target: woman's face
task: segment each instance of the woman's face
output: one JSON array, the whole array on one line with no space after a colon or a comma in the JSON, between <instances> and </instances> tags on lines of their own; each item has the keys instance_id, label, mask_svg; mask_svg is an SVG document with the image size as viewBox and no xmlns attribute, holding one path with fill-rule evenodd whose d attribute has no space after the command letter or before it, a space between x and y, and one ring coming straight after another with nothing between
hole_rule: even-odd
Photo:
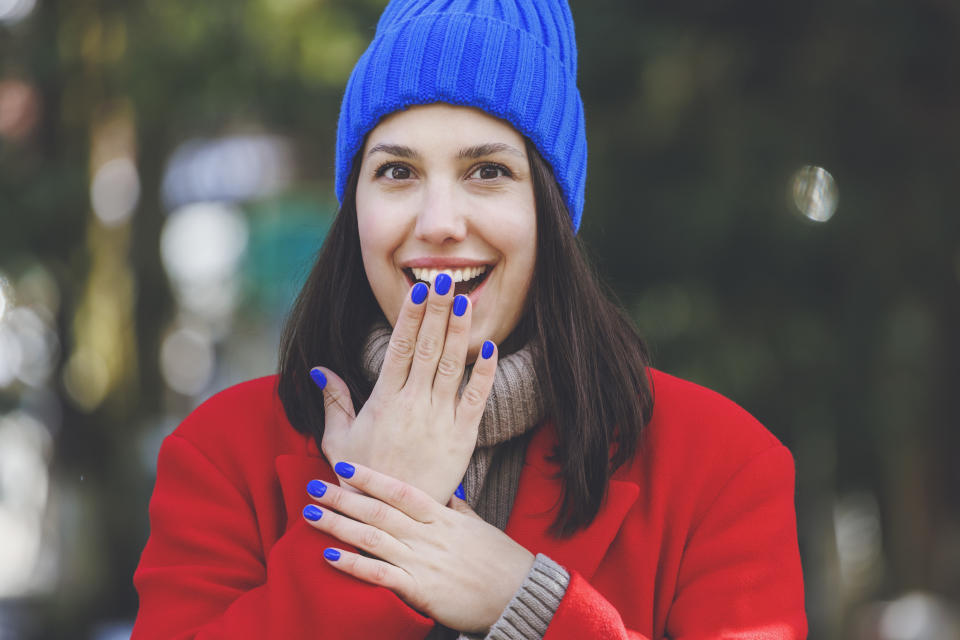
<instances>
[{"instance_id":1,"label":"woman's face","mask_svg":"<svg viewBox=\"0 0 960 640\"><path fill-rule=\"evenodd\" d=\"M468 293L473 309L468 361L474 361L484 340L489 339L501 345L517 325L531 284L536 255L536 212L530 169L523 138L512 126L477 109L440 103L414 107L388 115L369 134L364 147L356 196L359 237L365 271L377 301L391 325L395 325L402 302L418 278L432 285L436 272L447 269L453 273L457 293Z\"/></svg>"}]
</instances>

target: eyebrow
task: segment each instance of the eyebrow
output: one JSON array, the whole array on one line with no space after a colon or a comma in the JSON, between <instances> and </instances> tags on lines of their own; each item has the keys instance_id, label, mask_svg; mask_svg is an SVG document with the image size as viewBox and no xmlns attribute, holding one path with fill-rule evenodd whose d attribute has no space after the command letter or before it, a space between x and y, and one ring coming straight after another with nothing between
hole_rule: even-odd
<instances>
[{"instance_id":1,"label":"eyebrow","mask_svg":"<svg viewBox=\"0 0 960 640\"><path fill-rule=\"evenodd\" d=\"M463 159L474 159L502 152L507 152L525 159L527 158L521 151L510 145L503 143L486 143L459 150L457 157Z\"/></svg>"},{"instance_id":2,"label":"eyebrow","mask_svg":"<svg viewBox=\"0 0 960 640\"><path fill-rule=\"evenodd\" d=\"M383 152L395 156L414 159L419 158L419 154L414 150L412 148L400 145L390 144L377 144L370 149L367 155L370 156L378 152Z\"/></svg>"},{"instance_id":3,"label":"eyebrow","mask_svg":"<svg viewBox=\"0 0 960 640\"><path fill-rule=\"evenodd\" d=\"M513 146L503 143L485 143L458 150L457 159L475 159L501 152L510 153L526 160L526 155ZM366 155L370 156L378 152L382 152L399 157L417 159L421 156L412 148L401 145L382 143L373 146Z\"/></svg>"}]
</instances>

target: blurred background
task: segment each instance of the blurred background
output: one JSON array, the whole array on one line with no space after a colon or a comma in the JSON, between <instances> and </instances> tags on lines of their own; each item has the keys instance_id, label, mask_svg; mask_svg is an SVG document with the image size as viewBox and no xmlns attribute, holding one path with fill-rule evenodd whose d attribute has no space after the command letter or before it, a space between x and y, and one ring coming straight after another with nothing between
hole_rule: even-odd
<instances>
[{"instance_id":1,"label":"blurred background","mask_svg":"<svg viewBox=\"0 0 960 640\"><path fill-rule=\"evenodd\" d=\"M797 463L797 505L811 638L869 640L960 639L960 423L960 215L949 213L960 175L960 4L954 0L811 0L801 3L731 0L660 2L573 0L591 156L582 239L653 348L655 366L716 389L743 405L792 449ZM231 383L275 372L279 328L334 215L333 150L339 101L350 70L372 35L382 0L0 0L0 638L127 639L138 603L130 580L149 532L147 511L159 443L194 406Z\"/></svg>"}]
</instances>

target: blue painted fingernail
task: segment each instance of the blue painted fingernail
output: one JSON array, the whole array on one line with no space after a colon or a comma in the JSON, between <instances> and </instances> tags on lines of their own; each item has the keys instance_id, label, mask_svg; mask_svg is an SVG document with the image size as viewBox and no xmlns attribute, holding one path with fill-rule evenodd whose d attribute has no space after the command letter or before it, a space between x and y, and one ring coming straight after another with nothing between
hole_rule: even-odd
<instances>
[{"instance_id":1,"label":"blue painted fingernail","mask_svg":"<svg viewBox=\"0 0 960 640\"><path fill-rule=\"evenodd\" d=\"M448 292L452 283L452 279L450 275L446 273L439 273L436 278L434 287L436 292L441 295L446 295Z\"/></svg>"},{"instance_id":2,"label":"blue painted fingernail","mask_svg":"<svg viewBox=\"0 0 960 640\"><path fill-rule=\"evenodd\" d=\"M339 560L341 555L339 551L331 548L324 549L324 557L329 560L334 561Z\"/></svg>"},{"instance_id":3,"label":"blue painted fingernail","mask_svg":"<svg viewBox=\"0 0 960 640\"><path fill-rule=\"evenodd\" d=\"M354 475L355 471L355 467L345 462L337 462L334 468L336 473L342 477L346 478L350 478Z\"/></svg>"},{"instance_id":4,"label":"blue painted fingernail","mask_svg":"<svg viewBox=\"0 0 960 640\"><path fill-rule=\"evenodd\" d=\"M310 369L310 375L314 382L320 389L324 389L327 383L326 377L321 370L317 369Z\"/></svg>"},{"instance_id":5,"label":"blue painted fingernail","mask_svg":"<svg viewBox=\"0 0 960 640\"><path fill-rule=\"evenodd\" d=\"M323 514L322 510L314 505L307 505L303 510L303 514L305 518L311 521L316 521L320 519Z\"/></svg>"},{"instance_id":6,"label":"blue painted fingernail","mask_svg":"<svg viewBox=\"0 0 960 640\"><path fill-rule=\"evenodd\" d=\"M463 295L457 295L454 300L453 309L454 315L459 317L463 315L467 308L468 304L468 300L467 296Z\"/></svg>"},{"instance_id":7,"label":"blue painted fingernail","mask_svg":"<svg viewBox=\"0 0 960 640\"><path fill-rule=\"evenodd\" d=\"M460 483L454 495L462 500L465 500L465 493L464 488L462 483Z\"/></svg>"},{"instance_id":8,"label":"blue painted fingernail","mask_svg":"<svg viewBox=\"0 0 960 640\"><path fill-rule=\"evenodd\" d=\"M429 288L424 282L418 282L413 286L411 293L411 298L414 303L419 305L426 299Z\"/></svg>"},{"instance_id":9,"label":"blue painted fingernail","mask_svg":"<svg viewBox=\"0 0 960 640\"><path fill-rule=\"evenodd\" d=\"M307 491L311 496L319 498L324 495L327 487L325 483L321 481L317 480L311 480L307 486Z\"/></svg>"},{"instance_id":10,"label":"blue painted fingernail","mask_svg":"<svg viewBox=\"0 0 960 640\"><path fill-rule=\"evenodd\" d=\"M488 340L483 343L482 350L482 357L485 359L489 359L493 355L494 349L494 343Z\"/></svg>"}]
</instances>

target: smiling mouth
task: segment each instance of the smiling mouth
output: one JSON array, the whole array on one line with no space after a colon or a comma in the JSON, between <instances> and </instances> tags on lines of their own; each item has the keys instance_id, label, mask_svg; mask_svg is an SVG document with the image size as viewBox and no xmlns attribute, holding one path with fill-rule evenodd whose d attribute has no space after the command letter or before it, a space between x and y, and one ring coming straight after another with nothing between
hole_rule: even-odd
<instances>
[{"instance_id":1,"label":"smiling mouth","mask_svg":"<svg viewBox=\"0 0 960 640\"><path fill-rule=\"evenodd\" d=\"M431 286L437 274L443 271L450 271L453 275L455 291L453 295L468 295L477 289L487 278L493 270L493 266L487 265L482 267L462 269L449 269L406 268L402 269L408 281L411 286L417 282L424 282L427 286Z\"/></svg>"}]
</instances>

